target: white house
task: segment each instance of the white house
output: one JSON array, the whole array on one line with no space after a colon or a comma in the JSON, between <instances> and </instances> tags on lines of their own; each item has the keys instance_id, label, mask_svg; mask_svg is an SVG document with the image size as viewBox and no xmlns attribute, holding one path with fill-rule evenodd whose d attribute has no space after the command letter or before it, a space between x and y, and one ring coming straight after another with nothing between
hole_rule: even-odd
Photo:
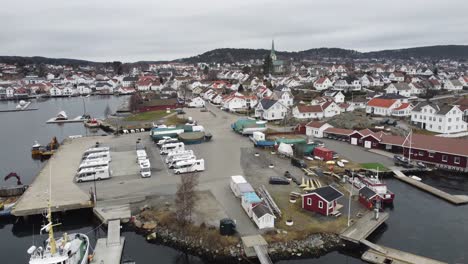
<instances>
[{"instance_id":1,"label":"white house","mask_svg":"<svg viewBox=\"0 0 468 264\"><path fill-rule=\"evenodd\" d=\"M411 114L413 107L410 103L403 103L398 107L393 109L392 112L392 116L402 117L411 116Z\"/></svg>"},{"instance_id":2,"label":"white house","mask_svg":"<svg viewBox=\"0 0 468 264\"><path fill-rule=\"evenodd\" d=\"M340 108L335 102L331 101L327 102L326 102L323 104L321 106L323 110L324 117L332 117L341 113L341 109Z\"/></svg>"},{"instance_id":3,"label":"white house","mask_svg":"<svg viewBox=\"0 0 468 264\"><path fill-rule=\"evenodd\" d=\"M235 112L239 110L244 110L253 109L257 104L257 100L256 96L246 96L240 93L236 92L224 98L222 104L223 108L228 109L232 112Z\"/></svg>"},{"instance_id":4,"label":"white house","mask_svg":"<svg viewBox=\"0 0 468 264\"><path fill-rule=\"evenodd\" d=\"M391 80L389 81L396 82L403 82L405 77L403 73L397 72L394 72L390 73L388 77Z\"/></svg>"},{"instance_id":5,"label":"white house","mask_svg":"<svg viewBox=\"0 0 468 264\"><path fill-rule=\"evenodd\" d=\"M49 89L49 95L53 97L60 96L62 96L62 89L56 86L55 86Z\"/></svg>"},{"instance_id":6,"label":"white house","mask_svg":"<svg viewBox=\"0 0 468 264\"><path fill-rule=\"evenodd\" d=\"M334 127L329 124L324 122L316 121L312 121L306 124L306 135L318 138L323 138L323 131L327 129L327 128Z\"/></svg>"},{"instance_id":7,"label":"white house","mask_svg":"<svg viewBox=\"0 0 468 264\"><path fill-rule=\"evenodd\" d=\"M393 112L394 109L399 107L401 104L401 100L397 99L390 99L378 98L379 97L371 99L367 102L366 111L366 113L383 116L391 116Z\"/></svg>"},{"instance_id":8,"label":"white house","mask_svg":"<svg viewBox=\"0 0 468 264\"><path fill-rule=\"evenodd\" d=\"M81 84L77 86L77 90L78 94L82 95L86 95L91 93L92 91L90 87L86 84Z\"/></svg>"},{"instance_id":9,"label":"white house","mask_svg":"<svg viewBox=\"0 0 468 264\"><path fill-rule=\"evenodd\" d=\"M316 89L317 90L324 90L329 88L333 86L333 82L327 77L322 77L320 78L314 82L314 86Z\"/></svg>"},{"instance_id":10,"label":"white house","mask_svg":"<svg viewBox=\"0 0 468 264\"><path fill-rule=\"evenodd\" d=\"M205 101L200 97L195 97L197 98L193 98L188 105L188 107L198 108L206 106L205 105Z\"/></svg>"},{"instance_id":11,"label":"white house","mask_svg":"<svg viewBox=\"0 0 468 264\"><path fill-rule=\"evenodd\" d=\"M274 227L275 217L274 215L267 206L263 203L258 203L253 207L252 212L252 219L259 229L275 228Z\"/></svg>"},{"instance_id":12,"label":"white house","mask_svg":"<svg viewBox=\"0 0 468 264\"><path fill-rule=\"evenodd\" d=\"M285 88L280 91L275 91L271 97L271 99L273 99L277 100L283 104L284 105L288 107L292 106L294 98L289 88Z\"/></svg>"},{"instance_id":13,"label":"white house","mask_svg":"<svg viewBox=\"0 0 468 264\"><path fill-rule=\"evenodd\" d=\"M294 107L293 106L292 113L293 117L297 119L321 119L324 117L324 113L322 108L321 105L306 105L300 104Z\"/></svg>"},{"instance_id":14,"label":"white house","mask_svg":"<svg viewBox=\"0 0 468 264\"><path fill-rule=\"evenodd\" d=\"M454 91L458 90L462 90L463 89L463 85L459 80L455 79L453 80L445 80L444 83L444 89Z\"/></svg>"},{"instance_id":15,"label":"white house","mask_svg":"<svg viewBox=\"0 0 468 264\"><path fill-rule=\"evenodd\" d=\"M333 101L338 104L340 103L344 103L345 99L345 98L344 94L340 91L327 91L329 92L325 92L324 95L333 98Z\"/></svg>"},{"instance_id":16,"label":"white house","mask_svg":"<svg viewBox=\"0 0 468 264\"><path fill-rule=\"evenodd\" d=\"M15 89L12 87L8 87L4 90L6 90L6 97L9 98L13 98L15 93Z\"/></svg>"},{"instance_id":17,"label":"white house","mask_svg":"<svg viewBox=\"0 0 468 264\"><path fill-rule=\"evenodd\" d=\"M411 87L406 83L390 83L385 90L387 94L393 93L394 94L398 94L406 97L410 97L411 95Z\"/></svg>"},{"instance_id":18,"label":"white house","mask_svg":"<svg viewBox=\"0 0 468 264\"><path fill-rule=\"evenodd\" d=\"M283 119L285 117L288 110L288 107L276 100L263 98L265 99L260 100L255 109L255 116L262 119L270 121Z\"/></svg>"},{"instance_id":19,"label":"white house","mask_svg":"<svg viewBox=\"0 0 468 264\"><path fill-rule=\"evenodd\" d=\"M62 89L62 96L72 96L76 94L76 90L71 86L67 86Z\"/></svg>"},{"instance_id":20,"label":"white house","mask_svg":"<svg viewBox=\"0 0 468 264\"><path fill-rule=\"evenodd\" d=\"M422 102L417 105L413 110L411 114L411 119L412 123L426 130L437 133L454 133L463 132L467 131L467 125L463 118L463 113L458 106L445 104L443 105L439 105L435 103L429 102Z\"/></svg>"}]
</instances>

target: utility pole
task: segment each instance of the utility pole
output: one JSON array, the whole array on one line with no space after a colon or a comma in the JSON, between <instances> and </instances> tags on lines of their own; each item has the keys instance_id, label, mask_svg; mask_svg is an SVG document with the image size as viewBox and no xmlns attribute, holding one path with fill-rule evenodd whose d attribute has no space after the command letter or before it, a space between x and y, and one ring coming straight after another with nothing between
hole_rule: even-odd
<instances>
[{"instance_id":1,"label":"utility pole","mask_svg":"<svg viewBox=\"0 0 468 264\"><path fill-rule=\"evenodd\" d=\"M349 195L348 212L348 220L347 224L348 228L350 226L350 222L351 218L350 219L351 211L351 207L352 193L354 189L354 171L351 172L352 176L351 187L351 191L348 190L348 191L350 195Z\"/></svg>"}]
</instances>

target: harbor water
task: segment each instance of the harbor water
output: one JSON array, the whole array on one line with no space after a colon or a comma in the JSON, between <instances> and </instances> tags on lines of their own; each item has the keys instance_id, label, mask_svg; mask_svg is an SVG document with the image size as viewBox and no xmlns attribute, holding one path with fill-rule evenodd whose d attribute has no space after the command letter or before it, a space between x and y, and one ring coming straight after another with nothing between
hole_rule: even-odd
<instances>
[{"instance_id":1,"label":"harbor water","mask_svg":"<svg viewBox=\"0 0 468 264\"><path fill-rule=\"evenodd\" d=\"M372 242L450 263L468 263L468 210L468 206L455 206L397 180L391 178L386 180L390 190L396 194L395 202L388 221L369 238ZM31 158L30 149L35 140L43 144L48 143L54 135L60 141L71 135L104 134L106 132L88 130L80 123L58 125L44 123L63 109L71 119L84 113L83 102L86 106L87 113L99 118L110 112L114 112L126 97L97 96L86 98L63 98L40 101L33 100L30 108L40 108L36 111L0 113L0 175L1 185L13 185L14 181L5 183L2 177L12 171L19 173L25 184L30 184L44 163ZM44 223L40 216L22 220L14 218L0 219L0 263L11 264L27 263L28 257L26 250L33 244L40 245L47 236L39 234L40 226ZM207 263L197 258L165 246L147 243L144 237L129 229L123 229L122 233L127 238L124 250L124 258L131 258L139 264L152 263L170 264L175 263ZM82 211L59 214L58 221L62 223L57 229L57 234L65 232L80 232L87 233L91 240L93 247L98 237L105 237L105 230L89 211ZM465 176L449 173L433 173L419 176L429 184L455 194L468 194L468 182ZM314 259L297 259L280 261L279 263L303 264L308 263L322 264L347 263L361 263L359 252L332 252L320 258ZM14 109L16 102L0 102L0 109Z\"/></svg>"}]
</instances>

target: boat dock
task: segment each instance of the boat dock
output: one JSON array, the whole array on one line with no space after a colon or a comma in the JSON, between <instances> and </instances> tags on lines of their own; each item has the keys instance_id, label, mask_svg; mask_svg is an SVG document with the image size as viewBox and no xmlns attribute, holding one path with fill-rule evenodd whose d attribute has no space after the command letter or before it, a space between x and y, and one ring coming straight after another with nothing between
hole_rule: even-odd
<instances>
[{"instance_id":1,"label":"boat dock","mask_svg":"<svg viewBox=\"0 0 468 264\"><path fill-rule=\"evenodd\" d=\"M28 108L26 109L12 109L0 110L0 113L14 112L18 112L33 111L38 110L38 108Z\"/></svg>"},{"instance_id":2,"label":"boat dock","mask_svg":"<svg viewBox=\"0 0 468 264\"><path fill-rule=\"evenodd\" d=\"M273 263L268 254L268 245L264 238L260 235L254 235L250 236L246 236L242 237L241 238L244 248L245 255L248 257L257 257L260 263L263 264L271 264Z\"/></svg>"},{"instance_id":3,"label":"boat dock","mask_svg":"<svg viewBox=\"0 0 468 264\"><path fill-rule=\"evenodd\" d=\"M378 219L375 219L374 212L369 212L363 216L359 219L352 225L345 229L340 235L341 238L348 241L358 244L365 239L382 224L388 219L390 213L384 212L380 212Z\"/></svg>"},{"instance_id":4,"label":"boat dock","mask_svg":"<svg viewBox=\"0 0 468 264\"><path fill-rule=\"evenodd\" d=\"M446 264L446 262L443 262L420 256L394 249L379 245L374 244L366 240L364 244L371 248L362 255L361 259L367 262L377 264L384 264L388 263L397 264Z\"/></svg>"},{"instance_id":5,"label":"boat dock","mask_svg":"<svg viewBox=\"0 0 468 264\"><path fill-rule=\"evenodd\" d=\"M121 264L121 258L125 241L125 237L120 236L120 220L110 220L108 223L108 227L107 238L102 238L98 239L94 252L94 255L90 263L94 263L99 264L103 263L108 264Z\"/></svg>"},{"instance_id":6,"label":"boat dock","mask_svg":"<svg viewBox=\"0 0 468 264\"><path fill-rule=\"evenodd\" d=\"M94 207L93 206L90 193L84 191L77 185L73 182L76 171L80 163L82 153L92 144L99 140L95 137L87 137L89 138L66 139L60 147L38 174L19 200L11 213L16 216L24 216L41 214L47 207L47 201L49 197L48 190L51 182L52 188L52 211L55 212Z\"/></svg>"},{"instance_id":7,"label":"boat dock","mask_svg":"<svg viewBox=\"0 0 468 264\"><path fill-rule=\"evenodd\" d=\"M445 200L456 205L468 204L468 196L466 195L452 195L448 193L421 182L411 178L405 175L404 173L397 169L392 169L393 172L395 177L396 178L400 180L416 187L429 193Z\"/></svg>"}]
</instances>

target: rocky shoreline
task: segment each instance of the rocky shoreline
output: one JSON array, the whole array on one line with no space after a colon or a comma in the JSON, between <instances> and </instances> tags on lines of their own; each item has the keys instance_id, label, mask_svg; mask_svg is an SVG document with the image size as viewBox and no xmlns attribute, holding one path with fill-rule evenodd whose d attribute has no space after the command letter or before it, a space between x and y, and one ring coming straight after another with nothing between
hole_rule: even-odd
<instances>
[{"instance_id":1,"label":"rocky shoreline","mask_svg":"<svg viewBox=\"0 0 468 264\"><path fill-rule=\"evenodd\" d=\"M211 263L251 263L244 254L244 249L240 241L232 245L225 247L219 244L214 244L197 237L184 234L178 230L172 230L164 226L160 226L154 221L144 221L136 215L130 223L135 229L137 233L145 236L148 242L169 246L191 255L197 256ZM336 250L344 249L347 245L335 234L320 233L311 235L302 240L293 240L285 242L277 242L269 243L268 251L272 260L275 261L298 258L302 258L319 257ZM287 232L285 231L276 231L279 232Z\"/></svg>"}]
</instances>

